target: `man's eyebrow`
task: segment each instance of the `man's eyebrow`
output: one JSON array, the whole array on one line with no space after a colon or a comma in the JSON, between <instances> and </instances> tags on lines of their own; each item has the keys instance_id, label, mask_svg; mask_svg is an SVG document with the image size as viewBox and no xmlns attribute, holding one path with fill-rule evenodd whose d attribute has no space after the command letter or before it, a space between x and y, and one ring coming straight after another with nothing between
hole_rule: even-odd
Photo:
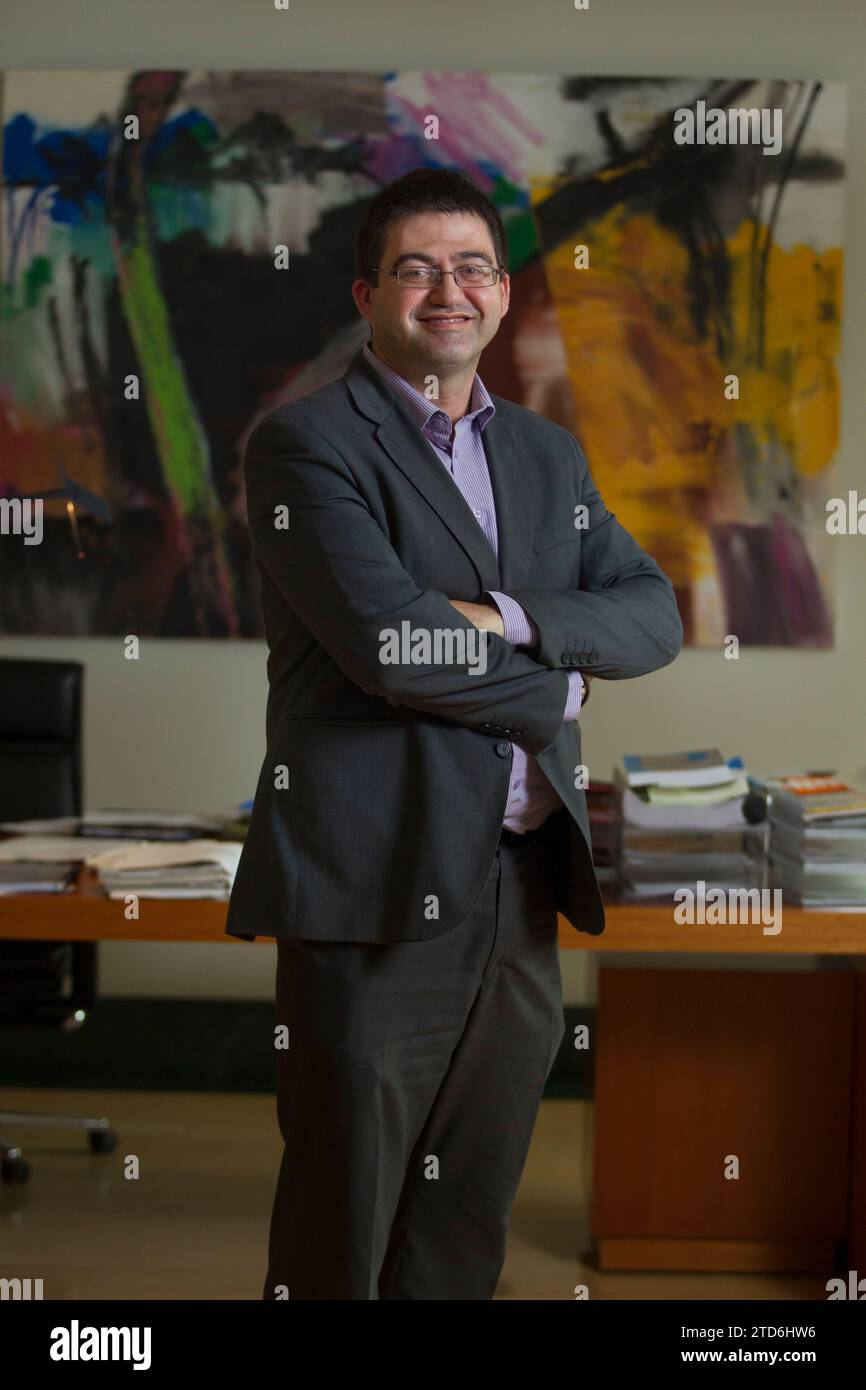
<instances>
[{"instance_id":1,"label":"man's eyebrow","mask_svg":"<svg viewBox=\"0 0 866 1390\"><path fill-rule=\"evenodd\" d=\"M431 265L435 264L435 257L421 251L410 251L400 254L393 263L392 269L397 269L403 263L410 260L426 262ZM482 260L493 266L493 260L486 252L478 250L463 250L455 253L455 259L464 260L469 258Z\"/></svg>"}]
</instances>

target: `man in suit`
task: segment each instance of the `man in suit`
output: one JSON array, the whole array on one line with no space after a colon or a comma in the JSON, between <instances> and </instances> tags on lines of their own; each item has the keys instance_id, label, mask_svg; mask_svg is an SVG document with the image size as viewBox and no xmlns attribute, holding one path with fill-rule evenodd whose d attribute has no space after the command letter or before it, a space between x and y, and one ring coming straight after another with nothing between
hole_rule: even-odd
<instances>
[{"instance_id":1,"label":"man in suit","mask_svg":"<svg viewBox=\"0 0 866 1390\"><path fill-rule=\"evenodd\" d=\"M391 183L370 202L358 235L354 301L372 332L342 378L267 416L251 433L244 460L248 516L268 644L267 748L230 904L228 933L277 938L277 1100L284 1146L271 1223L265 1299L490 1299L503 1262L508 1222L546 1079L564 1033L557 937L557 910L578 930L600 935L605 913L592 865L577 716L589 678L633 678L667 665L681 649L682 627L669 580L605 507L572 433L486 390L475 368L509 306L505 232L496 208L461 175L421 169Z\"/></svg>"}]
</instances>

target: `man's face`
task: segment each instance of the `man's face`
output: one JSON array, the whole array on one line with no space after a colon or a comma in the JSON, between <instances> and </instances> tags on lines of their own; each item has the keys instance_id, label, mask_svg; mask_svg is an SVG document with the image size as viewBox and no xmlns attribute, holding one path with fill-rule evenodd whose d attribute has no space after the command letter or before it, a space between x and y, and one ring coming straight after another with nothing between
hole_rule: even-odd
<instances>
[{"instance_id":1,"label":"man's face","mask_svg":"<svg viewBox=\"0 0 866 1390\"><path fill-rule=\"evenodd\" d=\"M454 270L461 265L496 265L496 253L485 221L474 214L421 213L396 221L389 229L381 260L378 286L370 287L365 280L355 280L352 293L359 311L371 325L373 350L388 360L434 373L440 368L473 370L484 347L495 335L509 305L510 281L507 274L489 287L457 286L452 275L443 275L438 285L423 287L401 287L388 272L402 266L434 265L443 270ZM452 315L457 321L443 322Z\"/></svg>"}]
</instances>

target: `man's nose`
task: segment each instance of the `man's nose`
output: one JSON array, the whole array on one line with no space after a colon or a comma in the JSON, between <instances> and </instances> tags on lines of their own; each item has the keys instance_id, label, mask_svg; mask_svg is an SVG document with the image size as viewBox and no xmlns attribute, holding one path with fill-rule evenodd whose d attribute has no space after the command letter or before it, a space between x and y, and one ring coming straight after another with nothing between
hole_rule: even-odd
<instances>
[{"instance_id":1,"label":"man's nose","mask_svg":"<svg viewBox=\"0 0 866 1390\"><path fill-rule=\"evenodd\" d=\"M462 288L455 283L454 275L444 273L438 284L432 287L429 293L428 298L438 305L448 306L467 305L467 301Z\"/></svg>"}]
</instances>

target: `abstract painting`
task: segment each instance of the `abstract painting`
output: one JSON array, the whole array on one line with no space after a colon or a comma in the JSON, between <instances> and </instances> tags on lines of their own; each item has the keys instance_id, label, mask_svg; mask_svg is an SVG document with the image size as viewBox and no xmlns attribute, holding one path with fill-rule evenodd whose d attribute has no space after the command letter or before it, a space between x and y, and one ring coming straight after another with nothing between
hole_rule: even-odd
<instances>
[{"instance_id":1,"label":"abstract painting","mask_svg":"<svg viewBox=\"0 0 866 1390\"><path fill-rule=\"evenodd\" d=\"M0 229L0 628L7 633L251 637L262 635L246 530L241 465L245 440L262 415L341 375L368 333L351 300L354 239L365 205L387 181L419 165L460 170L497 204L508 234L512 305L478 367L488 388L547 416L578 435L606 505L658 561L674 584L689 644L832 645L834 552L825 523L838 437L845 128L844 85L800 80L594 78L472 72L366 73L7 71L2 86L3 178ZM8 524L22 498L42 499L43 535L31 545ZM289 269L275 270L275 247L288 248Z\"/></svg>"}]
</instances>

